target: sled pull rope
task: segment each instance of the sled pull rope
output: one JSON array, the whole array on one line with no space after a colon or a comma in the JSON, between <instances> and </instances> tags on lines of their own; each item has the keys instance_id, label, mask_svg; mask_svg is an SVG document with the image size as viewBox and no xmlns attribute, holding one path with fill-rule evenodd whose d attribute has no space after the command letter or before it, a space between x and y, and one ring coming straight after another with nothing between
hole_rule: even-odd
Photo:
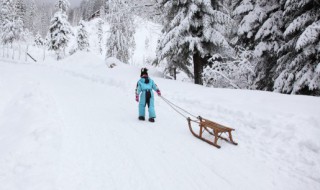
<instances>
[{"instance_id":1,"label":"sled pull rope","mask_svg":"<svg viewBox=\"0 0 320 190\"><path fill-rule=\"evenodd\" d=\"M163 100L165 102L174 110L183 117L188 120L189 118L191 121L190 117L188 117L185 115L186 114L187 114L195 118L196 118L198 117L194 115L182 108L178 106L171 102L167 99L162 96L160 96ZM182 112L186 113L185 114L183 114L184 113L180 113Z\"/></svg>"}]
</instances>

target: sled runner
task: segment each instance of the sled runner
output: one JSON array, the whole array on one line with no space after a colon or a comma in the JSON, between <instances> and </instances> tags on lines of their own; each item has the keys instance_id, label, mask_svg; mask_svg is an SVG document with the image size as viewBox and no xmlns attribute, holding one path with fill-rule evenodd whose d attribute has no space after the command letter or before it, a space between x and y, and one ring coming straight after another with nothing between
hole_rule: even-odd
<instances>
[{"instance_id":1,"label":"sled runner","mask_svg":"<svg viewBox=\"0 0 320 190\"><path fill-rule=\"evenodd\" d=\"M199 139L208 143L218 148L221 148L221 146L217 144L219 138L224 140L234 145L238 145L238 143L234 142L232 136L231 132L235 130L235 129L227 127L212 121L203 118L199 116L196 121L189 119L191 118L186 119L188 120L189 128L192 134ZM193 129L191 123L192 122L194 122L199 124L199 133L196 133ZM209 135L214 137L213 141L211 141L203 137L204 132L207 132ZM223 134L226 133L227 133L229 137L229 138L222 137L222 133Z\"/></svg>"},{"instance_id":2,"label":"sled runner","mask_svg":"<svg viewBox=\"0 0 320 190\"><path fill-rule=\"evenodd\" d=\"M234 145L238 145L238 143L234 142L232 136L231 132L235 130L236 129L230 128L225 126L209 120L201 117L202 116L196 116L190 113L184 109L174 104L167 99L162 96L161 97L169 106L183 117L187 119L189 127L190 132L196 137L201 140L206 142L218 148L221 148L221 146L217 144L218 140L218 139L222 139ZM199 126L199 133L196 133L192 126L191 122L197 123ZM214 136L213 141L207 140L209 139L204 138L204 132L210 136L210 137ZM229 134L227 138L222 136L225 133ZM189 117L196 118L196 120L193 120Z\"/></svg>"}]
</instances>

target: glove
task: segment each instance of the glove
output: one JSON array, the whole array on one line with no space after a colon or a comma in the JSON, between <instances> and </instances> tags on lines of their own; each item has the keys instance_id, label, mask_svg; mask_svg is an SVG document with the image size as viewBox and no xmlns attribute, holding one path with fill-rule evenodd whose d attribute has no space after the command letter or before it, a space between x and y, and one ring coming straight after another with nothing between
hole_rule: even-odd
<instances>
[{"instance_id":1,"label":"glove","mask_svg":"<svg viewBox=\"0 0 320 190\"><path fill-rule=\"evenodd\" d=\"M135 99L138 103L139 101L139 96L137 94Z\"/></svg>"},{"instance_id":2,"label":"glove","mask_svg":"<svg viewBox=\"0 0 320 190\"><path fill-rule=\"evenodd\" d=\"M160 90L155 91L157 92L158 96L161 96L161 94Z\"/></svg>"}]
</instances>

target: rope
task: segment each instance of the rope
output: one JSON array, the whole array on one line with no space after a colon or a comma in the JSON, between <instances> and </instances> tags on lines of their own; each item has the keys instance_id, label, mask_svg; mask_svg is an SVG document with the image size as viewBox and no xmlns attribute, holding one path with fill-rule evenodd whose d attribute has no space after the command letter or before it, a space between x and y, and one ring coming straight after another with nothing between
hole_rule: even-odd
<instances>
[{"instance_id":1,"label":"rope","mask_svg":"<svg viewBox=\"0 0 320 190\"><path fill-rule=\"evenodd\" d=\"M182 108L178 106L171 102L167 99L162 96L159 97L162 98L164 102L165 102L174 110L179 114L186 119L191 118L187 116L185 115L187 114L195 118L196 118L198 117L194 115ZM181 113L181 111L185 113L186 114Z\"/></svg>"}]
</instances>

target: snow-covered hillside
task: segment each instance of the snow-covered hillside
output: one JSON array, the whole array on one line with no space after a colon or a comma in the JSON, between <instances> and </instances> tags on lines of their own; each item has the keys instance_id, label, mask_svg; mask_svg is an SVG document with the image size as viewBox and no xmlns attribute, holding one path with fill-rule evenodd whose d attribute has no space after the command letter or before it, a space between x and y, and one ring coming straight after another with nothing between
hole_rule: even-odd
<instances>
[{"instance_id":1,"label":"snow-covered hillside","mask_svg":"<svg viewBox=\"0 0 320 190\"><path fill-rule=\"evenodd\" d=\"M240 144L236 147L220 140L221 149L217 149L193 137L187 127L187 121L175 112L157 96L155 102L157 117L155 123L144 122L137 120L138 106L134 99L134 89L140 73L140 67L121 64L112 69L106 67L103 58L92 53L77 53L59 62L49 59L44 63L28 63L0 60L0 190L51 190L146 189L242 189L249 190L263 189L270 190L297 189L320 190L320 98L305 96L292 96L266 92L209 88L160 78L159 72L154 68L150 68L150 74L162 91L163 96L192 113L206 117L236 129L234 139Z\"/></svg>"}]
</instances>

